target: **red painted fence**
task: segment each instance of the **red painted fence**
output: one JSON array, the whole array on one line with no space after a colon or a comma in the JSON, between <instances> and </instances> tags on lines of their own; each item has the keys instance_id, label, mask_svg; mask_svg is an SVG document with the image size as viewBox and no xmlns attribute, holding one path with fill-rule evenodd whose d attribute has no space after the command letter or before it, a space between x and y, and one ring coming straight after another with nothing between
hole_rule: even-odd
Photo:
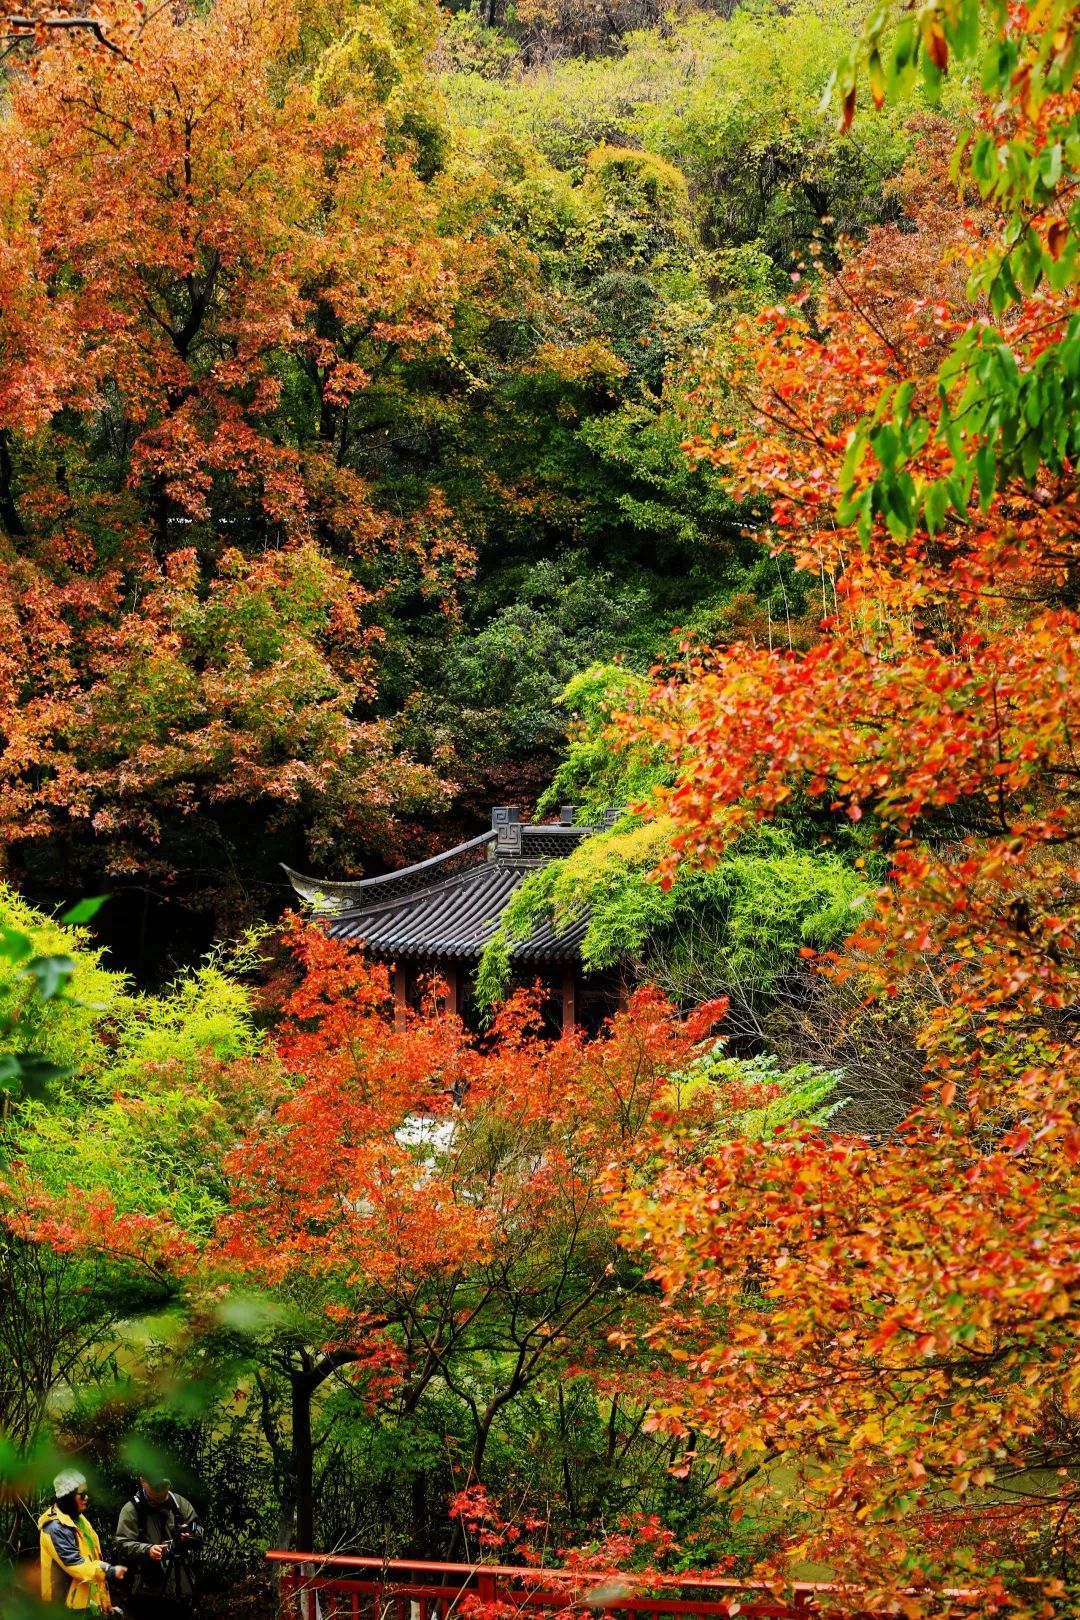
<instances>
[{"instance_id":1,"label":"red painted fence","mask_svg":"<svg viewBox=\"0 0 1080 1620\"><path fill-rule=\"evenodd\" d=\"M485 1620L476 1610L487 1607L493 1620L548 1620L572 1610L582 1615L603 1611L608 1614L654 1620L700 1617L708 1620L828 1620L856 1620L868 1612L859 1608L859 1594L822 1583L797 1582L780 1597L761 1584L703 1576L652 1577L645 1587L635 1575L598 1575L591 1581L578 1572L483 1565L468 1565L271 1551L266 1558L281 1570L280 1611L283 1620ZM956 1592L953 1613L970 1615L973 1594Z\"/></svg>"}]
</instances>

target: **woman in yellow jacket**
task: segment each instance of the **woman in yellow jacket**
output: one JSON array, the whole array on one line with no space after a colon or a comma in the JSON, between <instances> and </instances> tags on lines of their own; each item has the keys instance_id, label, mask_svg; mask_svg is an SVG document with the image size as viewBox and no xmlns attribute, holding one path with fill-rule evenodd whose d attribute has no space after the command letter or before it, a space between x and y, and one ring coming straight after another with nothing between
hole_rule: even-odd
<instances>
[{"instance_id":1,"label":"woman in yellow jacket","mask_svg":"<svg viewBox=\"0 0 1080 1620\"><path fill-rule=\"evenodd\" d=\"M99 1538L85 1515L88 1497L85 1477L75 1470L64 1470L54 1480L54 1503L38 1521L40 1532L42 1597L53 1605L63 1601L71 1608L106 1614L113 1610L107 1581L124 1579L126 1568L102 1561Z\"/></svg>"}]
</instances>

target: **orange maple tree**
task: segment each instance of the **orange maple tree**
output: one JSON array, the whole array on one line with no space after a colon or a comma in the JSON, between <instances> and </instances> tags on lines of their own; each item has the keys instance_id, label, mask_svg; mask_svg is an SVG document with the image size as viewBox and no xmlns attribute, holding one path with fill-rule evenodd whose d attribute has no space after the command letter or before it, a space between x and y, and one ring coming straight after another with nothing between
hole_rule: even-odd
<instances>
[{"instance_id":1,"label":"orange maple tree","mask_svg":"<svg viewBox=\"0 0 1080 1620\"><path fill-rule=\"evenodd\" d=\"M157 851L163 820L238 801L305 816L317 839L326 817L359 831L437 789L433 776L399 757L385 725L360 717L372 694L371 638L378 634L375 554L406 556L450 595L467 552L439 499L408 524L380 515L348 461L354 406L376 365L444 342L457 281L428 196L404 144L390 152L374 81L346 64L325 86L301 47L301 13L277 0L227 0L203 14L162 6L141 27L122 61L95 49L49 50L12 80L0 166L0 668L0 835L9 844L87 827L116 868L169 864Z\"/></svg>"},{"instance_id":2,"label":"orange maple tree","mask_svg":"<svg viewBox=\"0 0 1080 1620\"><path fill-rule=\"evenodd\" d=\"M780 1575L803 1557L909 1615L939 1613L943 1586L978 1587L981 1612L1074 1613L1080 1420L1080 1063L1075 1045L1080 656L1076 485L1071 463L1001 480L996 462L968 488L961 514L930 493L913 533L907 508L879 510L904 420L936 419L960 382L947 371L952 342L991 314L964 292L965 270L1001 226L987 206L948 205L932 143L908 185L909 230L874 232L809 316L797 299L741 331L741 364L703 393L715 423L688 448L730 469L736 487L772 498L770 543L821 581L820 639L806 652L745 644L693 655L689 670L659 686L643 734L672 752L678 772L664 807L678 825L676 858L717 858L742 825L814 803L873 826L893 857L890 878L846 955L823 967L919 1008L928 1080L924 1104L885 1141L798 1132L773 1145L731 1141L702 1165L672 1161L655 1186L621 1195L627 1237L650 1246L673 1313L658 1334L676 1349L723 1310L727 1329L692 1347L682 1392L662 1420L722 1454L726 1490L787 1524ZM1076 292L1042 284L1000 317L1001 343L1026 366L1069 335ZM951 476L957 440L930 430L903 440L911 489L938 489ZM869 453L853 464L853 428L889 389Z\"/></svg>"},{"instance_id":3,"label":"orange maple tree","mask_svg":"<svg viewBox=\"0 0 1080 1620\"><path fill-rule=\"evenodd\" d=\"M641 992L595 1041L546 1038L533 997L523 993L506 1004L490 1037L479 1043L439 1007L436 982L427 1010L395 1028L386 971L320 932L295 926L290 937L303 977L285 1001L277 1049L299 1084L270 1118L254 1123L228 1163L232 1203L216 1260L234 1280L274 1287L306 1320L274 1349L274 1367L289 1380L292 1402L291 1448L299 1546L312 1540L311 1401L319 1385L348 1366L366 1381L369 1398L411 1414L437 1380L466 1408L471 1445L461 1464L462 1488L480 1481L490 1437L501 1413L556 1367L591 1366L614 1377L606 1334L611 1325L642 1309L640 1267L620 1251L598 1178L613 1156L628 1169L670 1079L690 1061L718 1008L684 1021L656 992Z\"/></svg>"}]
</instances>

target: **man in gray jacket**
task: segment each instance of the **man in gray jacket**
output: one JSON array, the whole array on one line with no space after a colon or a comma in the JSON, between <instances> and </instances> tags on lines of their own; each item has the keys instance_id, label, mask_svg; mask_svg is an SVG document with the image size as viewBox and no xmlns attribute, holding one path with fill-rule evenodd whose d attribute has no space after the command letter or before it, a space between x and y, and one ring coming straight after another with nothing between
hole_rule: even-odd
<instances>
[{"instance_id":1,"label":"man in gray jacket","mask_svg":"<svg viewBox=\"0 0 1080 1620\"><path fill-rule=\"evenodd\" d=\"M194 1585L187 1555L202 1542L203 1532L196 1520L194 1506L184 1497L171 1491L169 1479L142 1478L134 1495L121 1510L114 1540L118 1553L129 1566L129 1595L124 1608L135 1620L185 1620L190 1614Z\"/></svg>"}]
</instances>

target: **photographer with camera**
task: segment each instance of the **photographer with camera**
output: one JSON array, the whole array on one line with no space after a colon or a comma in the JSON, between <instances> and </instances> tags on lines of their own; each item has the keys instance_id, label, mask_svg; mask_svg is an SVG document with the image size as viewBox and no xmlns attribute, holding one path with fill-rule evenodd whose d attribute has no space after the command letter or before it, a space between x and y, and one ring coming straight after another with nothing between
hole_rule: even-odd
<instances>
[{"instance_id":1,"label":"photographer with camera","mask_svg":"<svg viewBox=\"0 0 1080 1620\"><path fill-rule=\"evenodd\" d=\"M121 1509L114 1544L129 1567L128 1600L124 1607L133 1620L184 1620L190 1615L194 1586L189 1556L200 1547L205 1536L191 1503L171 1490L169 1480L142 1478L134 1495Z\"/></svg>"}]
</instances>

